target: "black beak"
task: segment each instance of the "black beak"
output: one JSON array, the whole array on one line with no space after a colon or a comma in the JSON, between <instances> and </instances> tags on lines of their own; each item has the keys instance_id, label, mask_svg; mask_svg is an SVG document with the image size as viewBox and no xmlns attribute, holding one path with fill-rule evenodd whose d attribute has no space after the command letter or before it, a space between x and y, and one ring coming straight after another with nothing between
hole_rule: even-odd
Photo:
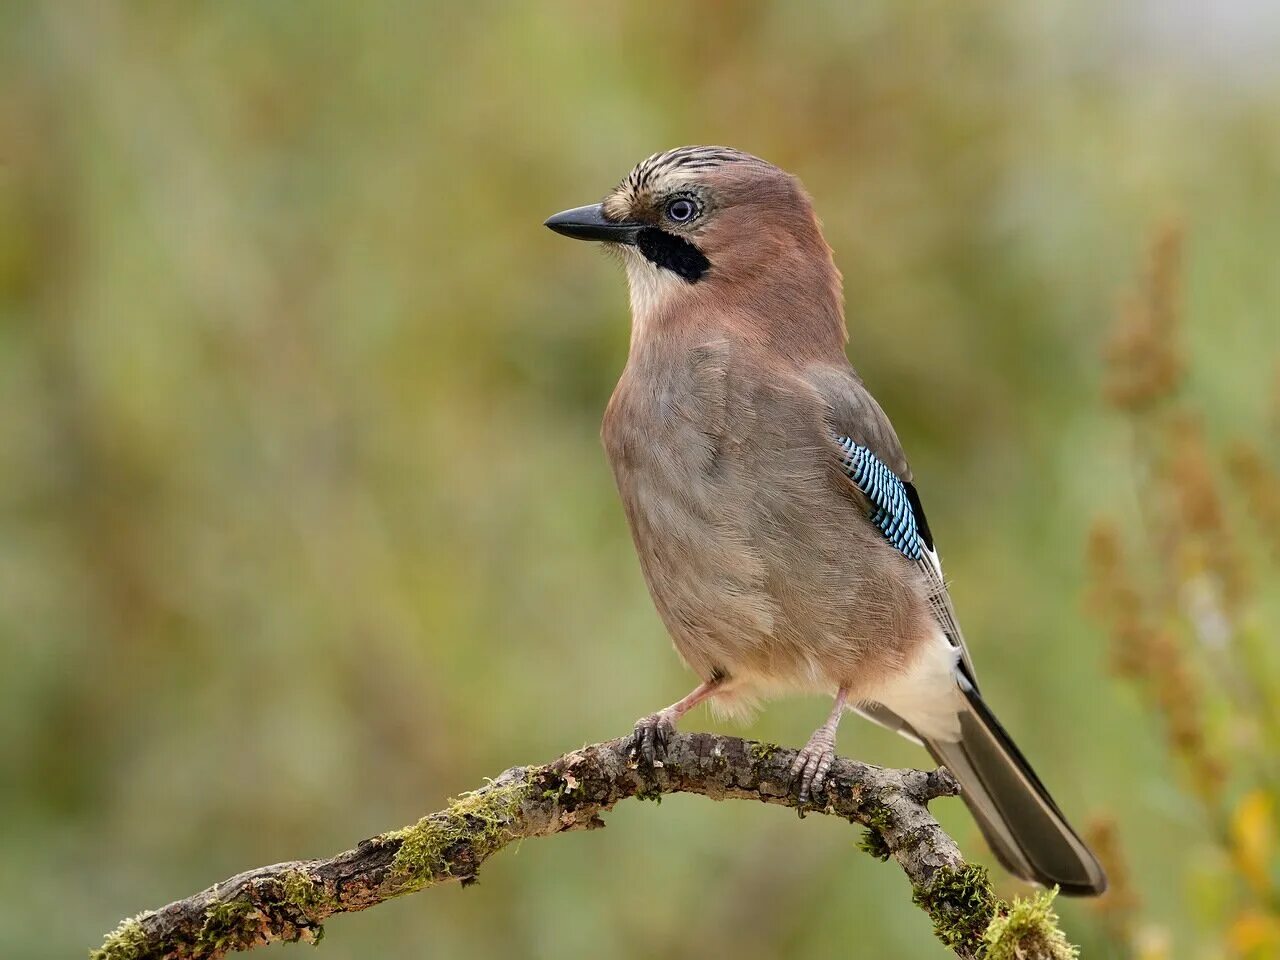
<instances>
[{"instance_id":1,"label":"black beak","mask_svg":"<svg viewBox=\"0 0 1280 960\"><path fill-rule=\"evenodd\" d=\"M560 212L547 219L544 225L556 232L575 239L613 242L627 244L635 243L637 235L644 225L636 223L611 221L607 219L600 204L593 204Z\"/></svg>"}]
</instances>

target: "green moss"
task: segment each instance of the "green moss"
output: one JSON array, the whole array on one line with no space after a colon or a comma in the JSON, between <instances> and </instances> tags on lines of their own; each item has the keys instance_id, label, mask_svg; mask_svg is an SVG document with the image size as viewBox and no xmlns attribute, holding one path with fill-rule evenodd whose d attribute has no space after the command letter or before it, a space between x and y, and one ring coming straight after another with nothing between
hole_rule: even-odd
<instances>
[{"instance_id":1,"label":"green moss","mask_svg":"<svg viewBox=\"0 0 1280 960\"><path fill-rule=\"evenodd\" d=\"M763 762L772 758L778 752L779 747L773 744L757 742L751 742L749 749L751 756L758 762Z\"/></svg>"},{"instance_id":2,"label":"green moss","mask_svg":"<svg viewBox=\"0 0 1280 960\"><path fill-rule=\"evenodd\" d=\"M243 948L254 941L262 927L263 915L255 905L247 900L238 899L216 904L206 911L204 924L197 939L197 955L218 951Z\"/></svg>"},{"instance_id":3,"label":"green moss","mask_svg":"<svg viewBox=\"0 0 1280 960\"><path fill-rule=\"evenodd\" d=\"M949 947L966 946L972 949L981 943L984 935L997 912L998 899L992 890L986 869L970 865L959 870L943 867L935 875L928 893L917 892L912 899L930 914L935 934L941 942Z\"/></svg>"},{"instance_id":4,"label":"green moss","mask_svg":"<svg viewBox=\"0 0 1280 960\"><path fill-rule=\"evenodd\" d=\"M543 769L533 774L530 782L532 786L541 788L540 796L545 800L558 801L567 804L570 808L584 796L582 784L572 773L568 773L561 777L547 769Z\"/></svg>"},{"instance_id":5,"label":"green moss","mask_svg":"<svg viewBox=\"0 0 1280 960\"><path fill-rule=\"evenodd\" d=\"M147 943L147 938L140 921L146 914L140 915L122 920L115 930L106 936L100 948L90 951L90 960L135 960L142 956Z\"/></svg>"},{"instance_id":6,"label":"green moss","mask_svg":"<svg viewBox=\"0 0 1280 960\"><path fill-rule=\"evenodd\" d=\"M299 927L299 937L316 944L323 938L324 931L318 920L336 909L337 903L324 887L301 870L293 870L278 880L255 880L243 897L215 904L206 910L203 923L192 947L192 955L198 957L232 949L242 949L255 943L262 932L268 914L274 917L278 906L288 906L293 908L283 917ZM138 960L153 955L146 950L150 945L140 921L145 914L123 921L104 941L101 947L90 952L90 960Z\"/></svg>"},{"instance_id":7,"label":"green moss","mask_svg":"<svg viewBox=\"0 0 1280 960\"><path fill-rule=\"evenodd\" d=\"M857 844L860 849L881 861L886 861L891 857L891 852L880 831L869 827Z\"/></svg>"},{"instance_id":8,"label":"green moss","mask_svg":"<svg viewBox=\"0 0 1280 960\"><path fill-rule=\"evenodd\" d=\"M1027 899L1016 899L1006 914L994 916L983 935L987 960L1021 960L1026 957L1044 958L1048 960L1074 960L1079 956L1078 949L1069 943L1058 926L1058 918L1051 906L1058 892L1056 888Z\"/></svg>"},{"instance_id":9,"label":"green moss","mask_svg":"<svg viewBox=\"0 0 1280 960\"><path fill-rule=\"evenodd\" d=\"M292 870L280 881L281 895L281 902L290 904L309 915L314 913L319 909L324 909L328 912L332 912L332 907L336 905L323 886L301 870Z\"/></svg>"},{"instance_id":10,"label":"green moss","mask_svg":"<svg viewBox=\"0 0 1280 960\"><path fill-rule=\"evenodd\" d=\"M278 901L280 905L290 907L298 938L317 945L323 938L325 932L321 920L338 909L340 905L335 897L329 894L323 883L316 881L302 870L292 870L278 881Z\"/></svg>"},{"instance_id":11,"label":"green moss","mask_svg":"<svg viewBox=\"0 0 1280 960\"><path fill-rule=\"evenodd\" d=\"M864 817L863 822L869 829L881 834L893 826L893 818L887 807L877 804L863 810Z\"/></svg>"},{"instance_id":12,"label":"green moss","mask_svg":"<svg viewBox=\"0 0 1280 960\"><path fill-rule=\"evenodd\" d=\"M476 863L499 849L513 837L511 828L530 789L529 784L521 782L498 787L492 787L456 798L445 811L425 817L413 826L383 835L384 840L401 842L392 865L393 875L405 892L421 889L435 882L438 877L451 875L451 851L463 844L470 844Z\"/></svg>"}]
</instances>

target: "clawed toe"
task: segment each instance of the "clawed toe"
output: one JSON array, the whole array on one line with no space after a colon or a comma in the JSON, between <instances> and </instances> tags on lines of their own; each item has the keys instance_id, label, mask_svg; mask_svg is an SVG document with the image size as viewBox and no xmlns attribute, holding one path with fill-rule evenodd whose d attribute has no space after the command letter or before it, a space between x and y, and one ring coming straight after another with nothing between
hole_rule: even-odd
<instances>
[{"instance_id":1,"label":"clawed toe","mask_svg":"<svg viewBox=\"0 0 1280 960\"><path fill-rule=\"evenodd\" d=\"M828 742L811 740L797 755L791 767L792 786L797 792L800 803L807 803L813 797L823 792L826 786L827 777L834 760L834 746Z\"/></svg>"},{"instance_id":2,"label":"clawed toe","mask_svg":"<svg viewBox=\"0 0 1280 960\"><path fill-rule=\"evenodd\" d=\"M629 757L636 762L643 762L653 766L662 766L669 741L675 734L675 726L661 714L655 714L640 719L636 722L628 750Z\"/></svg>"}]
</instances>

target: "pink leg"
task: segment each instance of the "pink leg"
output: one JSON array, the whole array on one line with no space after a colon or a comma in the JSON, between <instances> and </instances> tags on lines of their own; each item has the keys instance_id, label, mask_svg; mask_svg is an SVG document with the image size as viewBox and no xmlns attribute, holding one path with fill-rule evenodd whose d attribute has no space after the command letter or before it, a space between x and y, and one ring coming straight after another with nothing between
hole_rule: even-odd
<instances>
[{"instance_id":1,"label":"pink leg","mask_svg":"<svg viewBox=\"0 0 1280 960\"><path fill-rule=\"evenodd\" d=\"M642 759L654 766L661 766L664 758L667 742L675 732L675 724L684 714L715 693L723 681L717 678L703 683L682 699L654 714L642 718L636 722L629 749L629 755L634 759Z\"/></svg>"},{"instance_id":2,"label":"pink leg","mask_svg":"<svg viewBox=\"0 0 1280 960\"><path fill-rule=\"evenodd\" d=\"M847 687L841 687L837 692L832 710L825 723L815 731L804 748L799 752L791 768L792 784L799 787L799 799L806 803L812 794L816 795L824 790L827 776L835 756L835 740L837 728L845 706L849 691Z\"/></svg>"}]
</instances>

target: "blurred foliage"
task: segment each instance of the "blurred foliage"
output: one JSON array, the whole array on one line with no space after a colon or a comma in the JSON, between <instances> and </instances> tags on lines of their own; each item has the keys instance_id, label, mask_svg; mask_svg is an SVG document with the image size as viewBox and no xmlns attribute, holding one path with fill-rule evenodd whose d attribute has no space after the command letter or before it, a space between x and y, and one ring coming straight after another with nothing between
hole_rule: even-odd
<instances>
[{"instance_id":1,"label":"blurred foliage","mask_svg":"<svg viewBox=\"0 0 1280 960\"><path fill-rule=\"evenodd\" d=\"M1279 555L1266 549L1280 542L1280 520L1273 505L1280 492L1276 435L1238 436L1224 455L1214 450L1184 388L1186 364L1182 356L1180 302L1181 231L1171 225L1157 235L1141 290L1125 304L1108 346L1107 395L1131 426L1131 462L1141 510L1130 524L1108 517L1095 523L1089 544L1092 606L1112 635L1112 670L1137 688L1164 732L1165 749L1177 770L1172 781L1197 808L1206 833L1199 841L1183 840L1179 873L1196 890L1196 936L1219 955L1264 960L1280 956L1280 662L1274 636L1280 627L1280 596L1260 586L1274 583ZM1137 958L1171 957L1180 953L1144 933L1141 883L1125 862L1115 824L1101 819L1092 831L1099 852L1112 861L1112 890L1095 904L1116 944L1130 943ZM1132 562L1129 551L1136 550L1147 562Z\"/></svg>"},{"instance_id":2,"label":"blurred foliage","mask_svg":"<svg viewBox=\"0 0 1280 960\"><path fill-rule=\"evenodd\" d=\"M0 957L63 958L97 942L119 919L252 865L331 851L416 817L501 769L616 734L688 687L643 588L595 430L627 345L624 282L611 263L542 229L548 213L599 197L643 155L684 142L730 143L797 171L813 193L846 280L852 357L895 420L913 461L987 692L1067 811L1111 823L1135 903L1120 919L1059 899L1065 928L1087 957L1256 957L1273 919L1275 797L1259 708L1234 701L1275 676L1236 654L1237 639L1271 664L1280 612L1264 541L1275 530L1278 403L1265 401L1280 355L1280 71L1280 18L1268 3L774 3L142 3L17 0L0 6L0 788ZM324 956L533 956L940 957L897 871L857 852L847 827L743 805L676 799L616 810L606 831L527 845L488 864L478 889L441 889L334 922ZM1176 379L1182 429L1127 443L1128 428L1101 403L1100 348L1150 224L1179 213L1187 235L1176 364L1135 374ZM1179 675L1108 668L1108 637L1083 612L1088 528L1096 516L1114 517L1116 559ZM885 764L924 764L920 751L866 724L849 724L840 749ZM799 699L766 710L752 735L801 744L825 707ZM1231 653L1212 653L1190 635L1204 596L1224 616ZM955 802L938 811L969 854L985 858L978 830ZM1209 475L1217 507L1196 498L1204 478L1144 461L1176 452ZM1171 511L1178 552L1144 532L1144 510ZM1149 503L1152 485L1186 504ZM1187 740L1176 709L1194 710Z\"/></svg>"}]
</instances>

